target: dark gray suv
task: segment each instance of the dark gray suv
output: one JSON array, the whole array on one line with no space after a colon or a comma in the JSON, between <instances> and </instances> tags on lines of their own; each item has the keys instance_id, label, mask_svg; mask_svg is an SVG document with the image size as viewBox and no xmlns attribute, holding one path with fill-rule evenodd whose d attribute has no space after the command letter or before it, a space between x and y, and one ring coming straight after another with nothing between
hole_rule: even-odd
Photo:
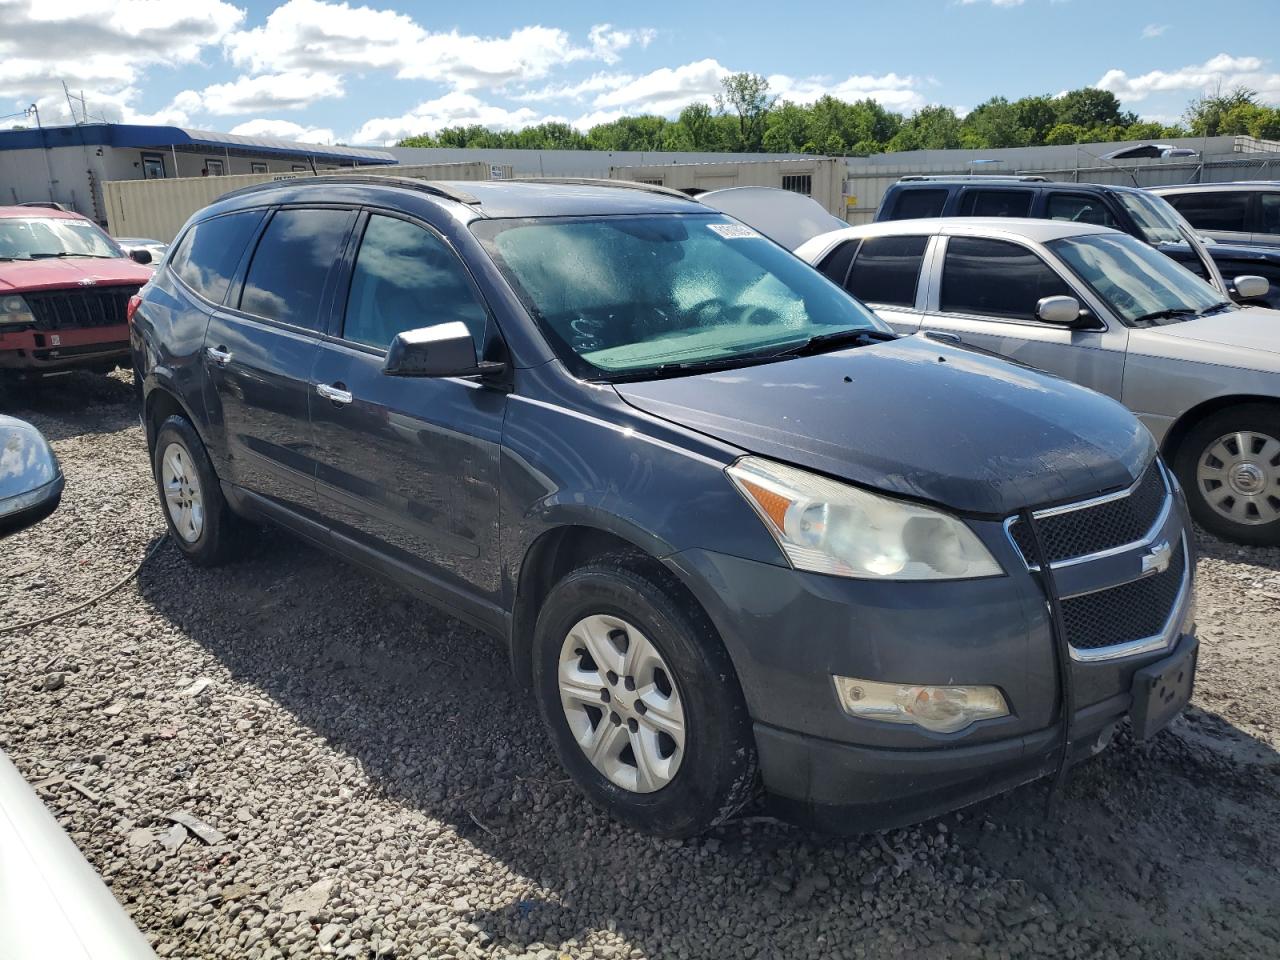
<instances>
[{"instance_id":1,"label":"dark gray suv","mask_svg":"<svg viewBox=\"0 0 1280 960\"><path fill-rule=\"evenodd\" d=\"M194 216L131 311L132 347L158 489L175 543L196 564L226 560L250 522L270 521L406 586L502 641L516 675L533 689L561 762L590 798L633 827L668 836L691 835L732 815L761 780L781 812L831 830L858 831L917 820L1013 787L1095 752L1126 717L1143 738L1166 726L1190 696L1195 660L1189 529L1183 501L1149 434L1119 403L1050 376L924 336L898 338L868 310L782 248L698 202L657 188L561 182L431 183L354 175L262 185L232 194Z\"/></svg>"}]
</instances>

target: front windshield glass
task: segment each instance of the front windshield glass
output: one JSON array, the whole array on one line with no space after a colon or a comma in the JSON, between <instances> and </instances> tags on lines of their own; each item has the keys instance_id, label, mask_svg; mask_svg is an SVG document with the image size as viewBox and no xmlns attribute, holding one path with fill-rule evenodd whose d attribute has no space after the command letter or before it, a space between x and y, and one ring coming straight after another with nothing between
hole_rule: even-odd
<instances>
[{"instance_id":1,"label":"front windshield glass","mask_svg":"<svg viewBox=\"0 0 1280 960\"><path fill-rule=\"evenodd\" d=\"M785 250L737 222L713 215L643 215L633 216L477 221L472 227L562 357L579 376L639 375L662 368L728 363L778 352L820 335L850 331L889 331L889 327L823 276Z\"/></svg>"},{"instance_id":2,"label":"front windshield glass","mask_svg":"<svg viewBox=\"0 0 1280 960\"><path fill-rule=\"evenodd\" d=\"M1222 305L1222 298L1218 291L1170 258L1126 234L1090 234L1051 241L1046 245L1127 324L1169 322L1187 318Z\"/></svg>"},{"instance_id":3,"label":"front windshield glass","mask_svg":"<svg viewBox=\"0 0 1280 960\"><path fill-rule=\"evenodd\" d=\"M36 217L24 218L0 218L0 259L23 260L58 257L79 257L116 258L124 255L110 238L94 224L86 221Z\"/></svg>"},{"instance_id":4,"label":"front windshield glass","mask_svg":"<svg viewBox=\"0 0 1280 960\"><path fill-rule=\"evenodd\" d=\"M1186 242L1180 216L1168 202L1159 197L1123 191L1114 191L1114 195L1135 221L1145 240L1152 244Z\"/></svg>"}]
</instances>

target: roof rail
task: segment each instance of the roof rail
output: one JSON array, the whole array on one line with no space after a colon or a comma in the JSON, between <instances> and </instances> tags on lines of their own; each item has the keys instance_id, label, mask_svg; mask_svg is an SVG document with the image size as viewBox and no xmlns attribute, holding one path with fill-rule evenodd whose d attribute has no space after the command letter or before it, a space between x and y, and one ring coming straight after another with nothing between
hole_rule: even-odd
<instances>
[{"instance_id":1,"label":"roof rail","mask_svg":"<svg viewBox=\"0 0 1280 960\"><path fill-rule=\"evenodd\" d=\"M979 181L1036 182L1050 182L1048 177L1039 175L983 174L945 174L943 175L910 175L901 177L899 182L936 181L956 181L960 182Z\"/></svg>"},{"instance_id":2,"label":"roof rail","mask_svg":"<svg viewBox=\"0 0 1280 960\"><path fill-rule=\"evenodd\" d=\"M679 190L660 185L628 180L599 178L575 177L516 177L507 179L502 182L544 183L568 185L601 186L637 190L667 195L687 200L694 199L687 194Z\"/></svg>"},{"instance_id":3,"label":"roof rail","mask_svg":"<svg viewBox=\"0 0 1280 960\"><path fill-rule=\"evenodd\" d=\"M360 184L392 186L438 196L461 203L475 205L481 203L477 197L446 183L405 177L364 174L330 174L326 173L270 181L241 188L219 197L219 201L285 186L333 184Z\"/></svg>"}]
</instances>

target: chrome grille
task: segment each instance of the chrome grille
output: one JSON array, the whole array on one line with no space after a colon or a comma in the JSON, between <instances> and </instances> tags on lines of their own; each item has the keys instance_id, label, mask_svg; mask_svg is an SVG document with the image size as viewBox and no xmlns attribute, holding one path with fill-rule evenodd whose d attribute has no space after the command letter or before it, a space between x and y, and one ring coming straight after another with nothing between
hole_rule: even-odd
<instances>
[{"instance_id":1,"label":"chrome grille","mask_svg":"<svg viewBox=\"0 0 1280 960\"><path fill-rule=\"evenodd\" d=\"M1061 600L1061 609L1067 641L1077 650L1095 650L1159 636L1163 633L1180 595L1186 569L1186 549L1179 543L1167 567L1163 572L1107 589Z\"/></svg>"},{"instance_id":2,"label":"chrome grille","mask_svg":"<svg viewBox=\"0 0 1280 960\"><path fill-rule=\"evenodd\" d=\"M46 331L107 327L126 323L126 311L129 298L140 289L137 284L96 288L30 292L22 294L34 316L36 329Z\"/></svg>"},{"instance_id":3,"label":"chrome grille","mask_svg":"<svg viewBox=\"0 0 1280 960\"><path fill-rule=\"evenodd\" d=\"M1141 541L1149 532L1161 514L1169 494L1158 459L1153 461L1139 481L1127 491L1089 503L1036 512L1036 527L1043 547L1051 564L1110 550ZM1009 527L1009 534L1028 565L1034 568L1037 563L1029 532L1022 520L1014 520Z\"/></svg>"}]
</instances>

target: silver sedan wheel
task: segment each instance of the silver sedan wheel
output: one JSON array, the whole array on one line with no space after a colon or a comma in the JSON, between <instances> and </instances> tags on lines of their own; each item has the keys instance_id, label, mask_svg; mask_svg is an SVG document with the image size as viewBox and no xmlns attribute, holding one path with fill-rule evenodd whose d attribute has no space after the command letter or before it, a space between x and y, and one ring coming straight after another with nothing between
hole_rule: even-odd
<instances>
[{"instance_id":1,"label":"silver sedan wheel","mask_svg":"<svg viewBox=\"0 0 1280 960\"><path fill-rule=\"evenodd\" d=\"M189 452L181 443L172 442L165 447L161 459L161 483L166 509L177 533L185 542L193 543L198 540L203 530L205 517L203 498L198 475Z\"/></svg>"},{"instance_id":2,"label":"silver sedan wheel","mask_svg":"<svg viewBox=\"0 0 1280 960\"><path fill-rule=\"evenodd\" d=\"M1280 518L1280 441L1268 435L1250 431L1238 431L1224 436L1208 446L1199 459L1196 477L1201 495L1216 512L1234 522L1250 525L1268 524Z\"/></svg>"},{"instance_id":3,"label":"silver sedan wheel","mask_svg":"<svg viewBox=\"0 0 1280 960\"><path fill-rule=\"evenodd\" d=\"M585 617L570 630L563 643L558 666L558 681L562 706L572 734L592 765L614 784L635 793L651 793L664 787L676 776L685 753L686 718L672 674L657 650L636 627L618 618L604 614Z\"/></svg>"}]
</instances>

